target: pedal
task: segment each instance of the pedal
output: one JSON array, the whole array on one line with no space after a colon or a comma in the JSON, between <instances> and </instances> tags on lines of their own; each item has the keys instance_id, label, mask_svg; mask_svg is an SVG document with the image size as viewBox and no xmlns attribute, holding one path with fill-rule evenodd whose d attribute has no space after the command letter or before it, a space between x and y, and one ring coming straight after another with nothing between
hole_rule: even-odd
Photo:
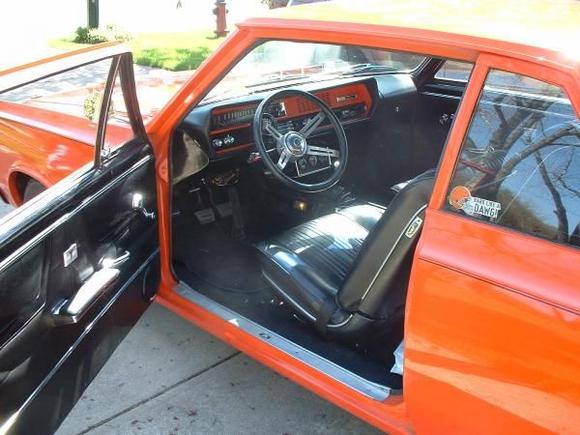
<instances>
[{"instance_id":1,"label":"pedal","mask_svg":"<svg viewBox=\"0 0 580 435\"><path fill-rule=\"evenodd\" d=\"M200 224L203 225L209 224L215 222L216 218L215 214L212 208L207 208L195 212L194 214Z\"/></svg>"},{"instance_id":2,"label":"pedal","mask_svg":"<svg viewBox=\"0 0 580 435\"><path fill-rule=\"evenodd\" d=\"M219 218L223 219L232 216L233 212L232 210L232 206L231 202L224 202L226 203L217 204L215 208L216 208Z\"/></svg>"}]
</instances>

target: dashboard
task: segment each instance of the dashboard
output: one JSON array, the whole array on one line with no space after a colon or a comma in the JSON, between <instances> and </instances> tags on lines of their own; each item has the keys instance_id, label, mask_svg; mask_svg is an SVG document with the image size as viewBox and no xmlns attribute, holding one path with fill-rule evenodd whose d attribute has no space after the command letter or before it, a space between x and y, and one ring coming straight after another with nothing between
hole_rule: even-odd
<instances>
[{"instance_id":1,"label":"dashboard","mask_svg":"<svg viewBox=\"0 0 580 435\"><path fill-rule=\"evenodd\" d=\"M382 151L376 156L383 156L385 147L397 147L410 142L418 93L413 78L410 74L380 74L371 76L341 78L292 86L293 88L312 93L326 103L334 112L344 127L351 147L361 147L361 153L352 152L353 163L357 155L364 156L363 148L379 146ZM223 162L213 167L217 170L236 168L256 161L253 132L253 121L258 105L273 92L286 87L274 84L272 89L256 91L247 95L201 104L193 108L175 131L172 149L172 179L176 183L196 173L207 164ZM291 130L300 130L306 121L319 111L308 99L292 95L276 101L269 107L268 112L281 134ZM330 125L324 121L311 137L312 143L318 146L325 146L329 140ZM299 167L302 174L314 173L321 162L306 161L306 168ZM273 139L266 136L264 140Z\"/></svg>"},{"instance_id":2,"label":"dashboard","mask_svg":"<svg viewBox=\"0 0 580 435\"><path fill-rule=\"evenodd\" d=\"M253 104L217 108L212 111L211 120L211 129L209 133L211 147L218 154L224 154L242 148L251 147L253 143L252 132L252 124L258 103ZM367 85L360 83L316 92L314 94L328 105L335 113L342 123L358 121L368 118L373 103ZM274 102L269 109L269 114L273 116L279 128L282 133L292 130L299 130L311 116L319 111L317 106L304 98L298 97L287 97L282 100Z\"/></svg>"},{"instance_id":3,"label":"dashboard","mask_svg":"<svg viewBox=\"0 0 580 435\"><path fill-rule=\"evenodd\" d=\"M211 160L219 160L239 155L253 148L254 142L252 125L256 109L267 93L244 96L231 100L201 105L192 110L182 124L182 128L198 142L208 153ZM366 120L371 117L377 93L376 84L373 80L359 78L309 84L305 86L297 86L298 89L310 92L326 103L334 112L344 126ZM299 130L313 114L318 113L319 109L314 103L298 96L289 96L274 102L267 111L274 119L279 130L283 133L292 130ZM323 133L328 127L323 124L316 133Z\"/></svg>"}]
</instances>

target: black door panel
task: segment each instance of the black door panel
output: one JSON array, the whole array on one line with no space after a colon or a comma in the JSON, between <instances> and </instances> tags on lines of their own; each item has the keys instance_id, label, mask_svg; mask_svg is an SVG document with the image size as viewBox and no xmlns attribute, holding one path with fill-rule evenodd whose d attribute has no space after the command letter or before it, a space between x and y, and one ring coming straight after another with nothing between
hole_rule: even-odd
<instances>
[{"instance_id":1,"label":"black door panel","mask_svg":"<svg viewBox=\"0 0 580 435\"><path fill-rule=\"evenodd\" d=\"M13 429L13 433L47 433L55 430L81 396L84 390L106 362L108 358L148 306L148 301L142 297L146 278L159 268L159 257L156 250L125 288L120 289L117 298L108 310L99 311L103 314L78 341L70 354L65 358L59 361L51 375L45 379L42 386L29 406L25 407ZM156 289L158 282L149 284Z\"/></svg>"},{"instance_id":2,"label":"black door panel","mask_svg":"<svg viewBox=\"0 0 580 435\"><path fill-rule=\"evenodd\" d=\"M4 258L0 258L0 291L3 303L0 312L2 330L0 336L0 396L2 400L0 411L0 426L6 423L13 433L46 433L54 430L117 345L146 308L157 287L158 265L158 238L154 169L154 161L149 145L125 144L119 155L95 174L90 174L74 189L45 212L43 218L29 225L30 229L15 239L22 241L21 248ZM63 309L95 272L103 269L103 259L115 260L120 257L123 261L115 267L120 271L113 285L97 294L78 318L68 315ZM74 246L74 261L65 266L65 253ZM142 208L134 209L133 198L137 193L142 199Z\"/></svg>"},{"instance_id":3,"label":"black door panel","mask_svg":"<svg viewBox=\"0 0 580 435\"><path fill-rule=\"evenodd\" d=\"M421 173L437 165L465 88L465 83L439 80L435 79L432 72L430 80L421 84L415 120L413 153L414 173Z\"/></svg>"}]
</instances>

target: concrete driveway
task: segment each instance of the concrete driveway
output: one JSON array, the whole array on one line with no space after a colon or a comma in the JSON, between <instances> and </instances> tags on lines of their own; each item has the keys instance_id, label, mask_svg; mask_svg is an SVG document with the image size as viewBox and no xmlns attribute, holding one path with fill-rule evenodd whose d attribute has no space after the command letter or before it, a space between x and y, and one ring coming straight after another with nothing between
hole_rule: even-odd
<instances>
[{"instance_id":1,"label":"concrete driveway","mask_svg":"<svg viewBox=\"0 0 580 435\"><path fill-rule=\"evenodd\" d=\"M159 305L153 304L115 352L58 430L57 435L82 434L180 434L207 433L340 434L371 434L377 431L349 414L330 404L225 345Z\"/></svg>"}]
</instances>

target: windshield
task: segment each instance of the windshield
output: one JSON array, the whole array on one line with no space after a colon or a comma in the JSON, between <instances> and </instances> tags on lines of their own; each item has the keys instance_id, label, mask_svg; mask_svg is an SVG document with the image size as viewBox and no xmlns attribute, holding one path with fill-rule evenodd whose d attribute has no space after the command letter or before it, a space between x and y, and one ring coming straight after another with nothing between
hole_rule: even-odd
<instances>
[{"instance_id":1,"label":"windshield","mask_svg":"<svg viewBox=\"0 0 580 435\"><path fill-rule=\"evenodd\" d=\"M283 85L313 81L325 80L339 76L408 72L414 70L425 60L424 56L353 46L285 41L268 41L258 46L247 55L223 78L205 98L204 102L243 95L274 87L278 84Z\"/></svg>"}]
</instances>

